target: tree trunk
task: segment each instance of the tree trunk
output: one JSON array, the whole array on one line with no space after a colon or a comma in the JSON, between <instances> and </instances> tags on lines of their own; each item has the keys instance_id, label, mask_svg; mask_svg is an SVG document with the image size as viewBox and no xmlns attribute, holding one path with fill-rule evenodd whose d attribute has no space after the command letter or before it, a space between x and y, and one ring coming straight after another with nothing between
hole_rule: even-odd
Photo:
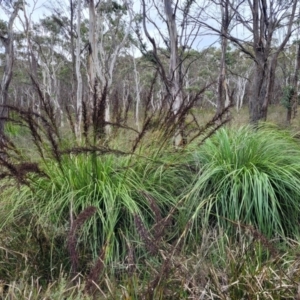
<instances>
[{"instance_id":1,"label":"tree trunk","mask_svg":"<svg viewBox=\"0 0 300 300\"><path fill-rule=\"evenodd\" d=\"M297 112L298 100L298 94L299 96L298 89L298 82L300 66L300 42L298 42L297 53L296 57L294 75L292 81L292 86L293 90L292 97L291 97L287 112L287 123L289 124L291 123L291 119L296 117Z\"/></svg>"},{"instance_id":2,"label":"tree trunk","mask_svg":"<svg viewBox=\"0 0 300 300\"><path fill-rule=\"evenodd\" d=\"M171 107L174 117L175 127L174 142L174 146L178 147L184 144L184 137L183 126L184 128L183 120L179 120L179 111L182 106L183 102L182 95L182 88L180 85L179 63L178 50L178 37L176 25L175 14L172 8L172 0L164 0L166 18L168 27L170 48L169 76L169 90L171 98Z\"/></svg>"},{"instance_id":3,"label":"tree trunk","mask_svg":"<svg viewBox=\"0 0 300 300\"><path fill-rule=\"evenodd\" d=\"M96 31L97 26L96 11L94 0L90 0L89 2L89 53L88 60L89 76L90 98L90 106L93 110L93 120L96 137L100 139L104 134L105 114L104 112L105 108L103 104L104 100L102 99L104 94L101 90L99 79L99 70L100 66L98 56L98 30Z\"/></svg>"},{"instance_id":4,"label":"tree trunk","mask_svg":"<svg viewBox=\"0 0 300 300\"><path fill-rule=\"evenodd\" d=\"M135 116L135 120L138 132L139 130L140 132L139 118L139 114L140 96L140 81L139 76L136 65L136 60L133 53L133 61L134 73L135 85L136 99Z\"/></svg>"},{"instance_id":5,"label":"tree trunk","mask_svg":"<svg viewBox=\"0 0 300 300\"><path fill-rule=\"evenodd\" d=\"M5 55L6 63L4 69L4 73L1 81L0 88L0 104L3 105L0 109L0 138L3 136L4 132L5 119L8 115L8 108L4 106L8 104L7 102L8 100L8 91L9 87L12 77L12 71L14 60L14 40L13 25L21 5L16 4L12 13L9 19L6 36L4 36L5 34L0 33L0 38L4 46L5 50Z\"/></svg>"},{"instance_id":6,"label":"tree trunk","mask_svg":"<svg viewBox=\"0 0 300 300\"><path fill-rule=\"evenodd\" d=\"M81 48L80 50L81 40L80 28L81 22L81 0L78 0L77 15L77 29L76 50L76 78L77 83L76 104L76 120L75 131L77 139L80 139L81 135L82 110L82 79L80 67L81 67Z\"/></svg>"},{"instance_id":7,"label":"tree trunk","mask_svg":"<svg viewBox=\"0 0 300 300\"><path fill-rule=\"evenodd\" d=\"M26 10L26 4L24 0L22 3L22 8L25 20L24 30L26 35L27 46L28 56L28 61L30 68L30 73L35 77L33 78L37 78L37 71L38 63L35 55L34 54L31 38L30 33L31 29L32 31L31 20L31 15L30 13L28 18Z\"/></svg>"},{"instance_id":8,"label":"tree trunk","mask_svg":"<svg viewBox=\"0 0 300 300\"><path fill-rule=\"evenodd\" d=\"M251 69L252 68L248 69L246 73L244 78L242 77L238 77L236 84L237 85L236 100L236 110L238 111L242 108L243 104L244 97L245 95L246 87L249 75L250 73L251 75Z\"/></svg>"},{"instance_id":9,"label":"tree trunk","mask_svg":"<svg viewBox=\"0 0 300 300\"><path fill-rule=\"evenodd\" d=\"M256 64L254 68L254 73L252 79L251 89L249 101L250 124L257 125L260 120L264 119L262 108L266 94L267 82L266 84L267 68L267 60L262 53L261 55L257 55L257 59Z\"/></svg>"},{"instance_id":10,"label":"tree trunk","mask_svg":"<svg viewBox=\"0 0 300 300\"><path fill-rule=\"evenodd\" d=\"M220 68L218 82L218 89L217 108L216 115L218 115L222 112L224 108L230 104L227 84L226 77L226 56L228 41L227 37L228 33L229 23L230 23L229 18L229 5L228 0L225 1L227 2L221 4L222 25L221 32L221 53Z\"/></svg>"},{"instance_id":11,"label":"tree trunk","mask_svg":"<svg viewBox=\"0 0 300 300\"><path fill-rule=\"evenodd\" d=\"M78 26L80 23L81 15L81 0L77 0L77 34L76 45L75 47L74 30L74 17L76 12L75 11L75 5L73 0L69 0L70 10L70 46L72 61L72 80L73 78L72 87L72 101L75 97L75 90L78 89L78 85L77 80L78 80L77 67L77 45L78 35L80 38L80 25ZM80 12L79 14L78 16L78 12Z\"/></svg>"},{"instance_id":12,"label":"tree trunk","mask_svg":"<svg viewBox=\"0 0 300 300\"><path fill-rule=\"evenodd\" d=\"M297 114L298 99L299 93L298 85L300 66L300 42L298 42L297 56L296 60L294 77L293 79L294 93L292 101L292 106L293 118L295 118Z\"/></svg>"},{"instance_id":13,"label":"tree trunk","mask_svg":"<svg viewBox=\"0 0 300 300\"><path fill-rule=\"evenodd\" d=\"M292 10L288 20L286 33L284 39L277 47L275 52L271 55L272 47L272 41L277 22L278 24L281 20L276 18L276 14L273 10L274 3L271 3L264 0L261 1L257 0L253 0L251 8L253 19L253 42L256 66L254 74L255 77L252 82L252 92L249 103L250 123L256 125L261 120L265 121L267 117L267 110L273 94L276 67L279 54L282 52L290 37L292 32L292 27L294 23L295 13L297 4L297 0L293 0Z\"/></svg>"}]
</instances>

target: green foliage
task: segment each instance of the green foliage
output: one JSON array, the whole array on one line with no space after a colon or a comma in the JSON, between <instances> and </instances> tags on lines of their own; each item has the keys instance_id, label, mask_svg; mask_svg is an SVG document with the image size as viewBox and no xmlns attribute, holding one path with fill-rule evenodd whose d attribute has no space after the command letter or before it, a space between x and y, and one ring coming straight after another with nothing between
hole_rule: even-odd
<instances>
[{"instance_id":1,"label":"green foliage","mask_svg":"<svg viewBox=\"0 0 300 300\"><path fill-rule=\"evenodd\" d=\"M214 97L214 93L211 91L207 91L203 94L210 99L212 99Z\"/></svg>"},{"instance_id":2,"label":"green foliage","mask_svg":"<svg viewBox=\"0 0 300 300\"><path fill-rule=\"evenodd\" d=\"M297 141L291 137L289 133L281 131L277 128L263 126L255 130L250 127L243 127L237 130L226 128L222 128L212 137L207 140L194 154L194 161L199 170L198 177L193 184L192 191L189 197L191 213L195 211L195 207L202 205L203 209L200 213L206 222L232 230L239 224L253 225L263 233L269 236L279 234L291 236L297 235L299 231L296 225L299 218L300 180L300 147Z\"/></svg>"},{"instance_id":3,"label":"green foliage","mask_svg":"<svg viewBox=\"0 0 300 300\"><path fill-rule=\"evenodd\" d=\"M225 61L226 65L230 66L234 66L237 62L236 61L236 52L226 52L225 59Z\"/></svg>"},{"instance_id":4,"label":"green foliage","mask_svg":"<svg viewBox=\"0 0 300 300\"><path fill-rule=\"evenodd\" d=\"M126 14L127 9L125 5L121 5L116 1L106 1L108 2L103 2L101 6L100 7L100 11L103 13L111 14L113 13L117 14L118 13Z\"/></svg>"},{"instance_id":5,"label":"green foliage","mask_svg":"<svg viewBox=\"0 0 300 300\"><path fill-rule=\"evenodd\" d=\"M63 20L59 19L57 16L53 15L52 16L48 16L43 19L40 21L42 26L48 31L55 35L57 35L61 33L62 29L64 26Z\"/></svg>"},{"instance_id":6,"label":"green foliage","mask_svg":"<svg viewBox=\"0 0 300 300\"><path fill-rule=\"evenodd\" d=\"M60 164L52 160L46 161L43 167L46 176L32 176L30 189L23 187L22 197L17 190L12 201L14 205L5 221L6 224L20 220L27 214L36 225L41 227L43 231L52 241L54 247L53 252L60 252L67 246L63 243L56 246L55 240L67 237L70 220L70 213L74 214L73 218L90 206L96 207L97 213L83 225L78 236L80 256L82 260L81 268L85 269L87 264L98 256L100 249L107 243L106 261L117 261L126 255L126 239L135 240L137 253L141 249L134 219L134 215L138 215L149 230L155 223L155 214L147 196L153 198L163 217L175 205L176 197L186 185L185 178L181 176L177 168L173 166L173 155L166 157L155 157L153 153L152 159L135 158L123 156L110 155L98 156L94 154L79 154L77 155L65 155ZM174 193L174 184L177 189Z\"/></svg>"},{"instance_id":7,"label":"green foliage","mask_svg":"<svg viewBox=\"0 0 300 300\"><path fill-rule=\"evenodd\" d=\"M5 126L5 133L12 137L20 135L20 131L21 132L23 128L21 126L14 124L10 123L6 123Z\"/></svg>"},{"instance_id":8,"label":"green foliage","mask_svg":"<svg viewBox=\"0 0 300 300\"><path fill-rule=\"evenodd\" d=\"M0 34L3 35L7 34L7 22L3 20L0 20Z\"/></svg>"},{"instance_id":9,"label":"green foliage","mask_svg":"<svg viewBox=\"0 0 300 300\"><path fill-rule=\"evenodd\" d=\"M184 89L186 92L199 92L201 88L197 85L192 85ZM209 92L208 93L209 95Z\"/></svg>"},{"instance_id":10,"label":"green foliage","mask_svg":"<svg viewBox=\"0 0 300 300\"><path fill-rule=\"evenodd\" d=\"M28 174L29 187L25 185L17 189L12 187L2 195L0 219L2 223L0 255L1 266L0 275L7 283L18 279L18 283L11 283L9 293L19 299L29 297L59 299L90 299L86 292L91 262L102 253L104 262L101 272L94 280L97 285L96 292L108 299L198 299L202 296L227 297L231 299L251 298L266 299L261 296L268 292L275 299L282 299L287 296L296 295L300 276L296 260L297 249L292 253L281 255L274 244L253 227L258 228L268 235L279 233L297 234L297 229L294 225L299 215L297 202L300 194L300 151L298 143L287 133L271 127L262 127L255 131L248 126L237 130L221 129L206 141L200 148L190 145L184 150L176 151L165 148L159 151L146 147L131 155L99 154L95 151L84 151L74 147L73 153L65 152L58 161L46 151L49 146L45 144L45 157L40 166L45 174ZM96 207L96 214L85 221L76 233L77 244L76 249L79 255L79 270L84 275L83 282L64 276L61 271L70 271L70 259L66 245L70 230L70 219L76 222L80 213L90 206ZM154 240L160 224L159 217L172 221L158 238ZM149 236L153 246L159 250L154 254L149 252L143 234ZM222 231L222 227L235 230L238 240L231 234ZM137 215L145 229L140 229L135 221ZM207 220L211 226L202 227ZM40 280L28 280L32 276Z\"/></svg>"},{"instance_id":11,"label":"green foliage","mask_svg":"<svg viewBox=\"0 0 300 300\"><path fill-rule=\"evenodd\" d=\"M9 114L10 121L5 123L4 130L5 134L9 136L8 137L12 138L24 136L28 135L29 131L28 128L26 128L20 119L16 114L12 113Z\"/></svg>"},{"instance_id":12,"label":"green foliage","mask_svg":"<svg viewBox=\"0 0 300 300\"><path fill-rule=\"evenodd\" d=\"M283 89L283 95L280 102L282 106L283 106L287 109L291 108L291 101L294 94L294 88L291 86L285 86Z\"/></svg>"}]
</instances>

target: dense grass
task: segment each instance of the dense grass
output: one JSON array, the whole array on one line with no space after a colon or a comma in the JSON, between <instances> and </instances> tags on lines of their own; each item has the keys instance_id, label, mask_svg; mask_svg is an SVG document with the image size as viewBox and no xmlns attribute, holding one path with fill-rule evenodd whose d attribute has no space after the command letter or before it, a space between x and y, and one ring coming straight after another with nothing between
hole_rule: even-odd
<instances>
[{"instance_id":1,"label":"dense grass","mask_svg":"<svg viewBox=\"0 0 300 300\"><path fill-rule=\"evenodd\" d=\"M299 230L297 225L299 218L300 183L300 149L299 142L288 133L272 126L264 125L255 130L250 127L242 127L236 130L229 128L222 128L199 148L194 153L193 159L199 170L198 176L193 185L190 199L195 207L201 200L205 203L201 216L211 223L215 223L223 227L236 229L238 224L252 225L268 236L273 236L277 234L291 236L298 236Z\"/></svg>"},{"instance_id":2,"label":"dense grass","mask_svg":"<svg viewBox=\"0 0 300 300\"><path fill-rule=\"evenodd\" d=\"M288 132L273 126L264 125L256 129L246 126L235 129L231 127L221 128L202 143L200 138L183 148L174 150L167 142L161 147L155 138L156 132L147 131L134 151L124 137L122 149L118 149L119 137L109 143L97 145L79 145L71 139L66 140L54 132L40 129L35 134L28 125L23 135L35 142L24 152L24 138L20 143L18 139L20 128L11 126L6 127L15 144L9 147L2 166L3 172L0 220L1 224L0 239L0 279L4 280L3 299L49 299L188 299L293 299L298 296L297 287L300 277L297 254L299 233L298 229L300 188L300 148L298 140ZM35 154L31 162L20 164L28 151Z\"/></svg>"},{"instance_id":3,"label":"dense grass","mask_svg":"<svg viewBox=\"0 0 300 300\"><path fill-rule=\"evenodd\" d=\"M97 287L93 296L86 294L86 281L80 274L73 280L66 274L62 273L52 282L45 284L39 279L28 280L23 276L17 281L12 281L7 287L7 292L3 293L3 299L76 299L150 299L295 299L300 296L297 288L300 278L299 259L292 251L299 252L299 246L296 242L289 246L289 252L273 253L267 258L266 252L270 250L259 238L251 238L250 235L244 234L239 241L232 242L229 236L215 230L207 230L202 232L203 238L194 251L188 255L182 253L172 254L166 250L161 250L161 254L155 258L147 257L142 264L135 264L133 271L125 269L117 275L107 267L97 282Z\"/></svg>"},{"instance_id":4,"label":"dense grass","mask_svg":"<svg viewBox=\"0 0 300 300\"><path fill-rule=\"evenodd\" d=\"M46 227L51 225L60 230L67 230L70 219L70 212L74 214L73 218L88 207L93 206L97 208L97 213L93 217L86 221L80 235L79 239L86 248L90 248L95 258L104 243L109 242L112 259L121 256L119 245L116 241L117 237L129 233L135 233L133 216L137 213L149 229L156 218L151 210L150 204L145 195L152 196L163 215L165 209L174 205L175 198L171 196L169 180L173 172L171 167L166 167L164 162L152 162L150 166L147 161L136 163L134 158L109 155L96 157L92 154L80 154L80 155L64 157L60 167L58 163L49 161L44 168L45 176L31 178L32 182L30 189L24 186L22 196L18 191L13 209L17 213L21 211L20 218L25 212L24 206L37 218L39 223ZM179 176L176 184L180 186L179 180L183 180ZM17 218L17 214L13 214L12 219Z\"/></svg>"}]
</instances>

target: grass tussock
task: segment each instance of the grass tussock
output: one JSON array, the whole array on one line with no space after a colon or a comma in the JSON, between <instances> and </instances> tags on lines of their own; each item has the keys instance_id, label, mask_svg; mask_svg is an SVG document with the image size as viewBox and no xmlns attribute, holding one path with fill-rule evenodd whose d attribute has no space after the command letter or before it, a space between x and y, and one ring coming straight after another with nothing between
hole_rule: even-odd
<instances>
[{"instance_id":1,"label":"grass tussock","mask_svg":"<svg viewBox=\"0 0 300 300\"><path fill-rule=\"evenodd\" d=\"M229 128L222 128L214 136L209 139L198 149L193 153L193 159L199 171L192 188L190 197L193 207L203 200L204 205L201 217L211 224L217 224L222 227L236 229L236 223L252 225L268 236L280 235L295 236L299 234L298 222L299 218L300 178L300 151L299 142L287 132L271 126L265 125L255 130L250 127L242 127L236 130Z\"/></svg>"}]
</instances>

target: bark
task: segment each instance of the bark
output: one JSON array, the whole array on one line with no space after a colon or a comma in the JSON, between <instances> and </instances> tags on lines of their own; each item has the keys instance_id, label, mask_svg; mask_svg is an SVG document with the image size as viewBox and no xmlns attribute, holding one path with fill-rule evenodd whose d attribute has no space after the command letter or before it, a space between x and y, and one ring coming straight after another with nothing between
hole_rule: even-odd
<instances>
[{"instance_id":1,"label":"bark","mask_svg":"<svg viewBox=\"0 0 300 300\"><path fill-rule=\"evenodd\" d=\"M250 69L248 73L248 70L247 73L245 75L247 78L240 77L238 78L236 83L237 87L236 96L236 110L238 111L242 108L245 94L246 90L246 85L248 80L248 75L249 77Z\"/></svg>"},{"instance_id":2,"label":"bark","mask_svg":"<svg viewBox=\"0 0 300 300\"><path fill-rule=\"evenodd\" d=\"M140 131L139 118L139 114L140 96L140 80L136 65L136 60L133 54L133 59L134 75L135 83L136 101L135 118L137 129L139 131Z\"/></svg>"},{"instance_id":3,"label":"bark","mask_svg":"<svg viewBox=\"0 0 300 300\"><path fill-rule=\"evenodd\" d=\"M59 82L57 78L57 71L61 68L62 64L57 62L55 57L54 46L54 41L52 41L49 48L50 49L50 53L46 55L43 55L44 61L41 61L43 81L44 96L45 98L49 97L49 100L53 106L55 118L60 122L60 126L63 126L63 112L60 105L59 100Z\"/></svg>"},{"instance_id":4,"label":"bark","mask_svg":"<svg viewBox=\"0 0 300 300\"><path fill-rule=\"evenodd\" d=\"M76 124L75 129L77 138L80 139L81 133L82 111L82 79L80 67L81 67L81 48L80 50L81 40L80 28L81 22L81 0L78 0L77 13L77 29L76 50L76 80L77 84L76 103Z\"/></svg>"},{"instance_id":5,"label":"bark","mask_svg":"<svg viewBox=\"0 0 300 300\"><path fill-rule=\"evenodd\" d=\"M228 0L227 0L221 3L221 14L222 18L221 33L221 53L220 68L218 82L218 89L217 108L216 115L219 115L223 110L226 106L230 105L230 103L227 83L226 78L226 55L228 43L228 37L227 39L229 24L230 26L229 9L229 5Z\"/></svg>"},{"instance_id":6,"label":"bark","mask_svg":"<svg viewBox=\"0 0 300 300\"><path fill-rule=\"evenodd\" d=\"M4 46L5 50L5 64L4 71L1 82L0 87L0 104L4 106L8 104L8 91L11 80L12 79L14 59L14 40L13 25L16 18L20 9L20 5L15 5L14 9L9 19L8 24L6 36L0 32L0 38ZM0 138L4 135L4 130L5 120L1 118L6 118L8 114L7 108L2 106L0 109Z\"/></svg>"},{"instance_id":7,"label":"bark","mask_svg":"<svg viewBox=\"0 0 300 300\"><path fill-rule=\"evenodd\" d=\"M295 66L295 70L292 85L293 83L294 91L294 92L292 100L292 117L295 118L297 114L298 101L299 93L298 85L300 66L300 42L298 42L297 54Z\"/></svg>"},{"instance_id":8,"label":"bark","mask_svg":"<svg viewBox=\"0 0 300 300\"><path fill-rule=\"evenodd\" d=\"M293 91L291 96L289 100L290 100L289 105L287 111L287 124L290 124L291 122L292 117L295 118L297 113L298 99L298 94L299 96L298 89L298 84L300 65L300 42L298 42L297 53L295 63L294 75L293 76L291 86L292 84Z\"/></svg>"},{"instance_id":9,"label":"bark","mask_svg":"<svg viewBox=\"0 0 300 300\"><path fill-rule=\"evenodd\" d=\"M55 61L54 52L53 50L52 52L50 65L49 72L50 70L49 77L49 82L50 94L49 92L51 102L54 104L54 112L56 117L57 117L61 127L65 126L64 125L63 116L63 112L61 108L61 106L59 102L59 96L60 90L59 85L59 81L57 78L57 72L60 68L61 64L59 64Z\"/></svg>"},{"instance_id":10,"label":"bark","mask_svg":"<svg viewBox=\"0 0 300 300\"><path fill-rule=\"evenodd\" d=\"M96 27L96 13L95 9L94 2L95 1L91 0L87 3L89 3L89 52L88 57L89 77L90 90L93 93L96 82L96 66L98 61L97 56L97 48ZM91 95L90 101L93 102L93 95Z\"/></svg>"},{"instance_id":11,"label":"bark","mask_svg":"<svg viewBox=\"0 0 300 300\"><path fill-rule=\"evenodd\" d=\"M105 123L107 124L111 122L111 96L110 92L113 80L113 73L116 65L117 59L120 53L128 39L131 28L131 24L133 20L133 16L127 0L123 0L123 4L126 6L128 13L129 18L127 27L121 40L120 41L116 40L114 36L112 36L112 43L111 47L113 50L106 52L103 39L101 45L101 53L100 58L102 67L101 69L102 73L100 76L102 82L102 86L106 87L107 93L105 107ZM106 124L105 128L107 136L111 134L111 126ZM109 31L116 31L121 28L114 28L115 25L111 25L109 22Z\"/></svg>"},{"instance_id":12,"label":"bark","mask_svg":"<svg viewBox=\"0 0 300 300\"><path fill-rule=\"evenodd\" d=\"M32 29L31 22L31 18L32 12L28 17L26 10L26 4L24 0L22 3L22 8L24 16L25 21L24 28L25 33L26 37L27 46L28 58L28 62L30 67L30 71L35 78L37 78L37 69L38 63L35 55L33 49L31 37L30 33Z\"/></svg>"},{"instance_id":13,"label":"bark","mask_svg":"<svg viewBox=\"0 0 300 300\"><path fill-rule=\"evenodd\" d=\"M121 41L117 39L119 27L115 27L115 24L121 24L120 20L112 22L108 21L108 32L115 33L117 34L112 34L110 41L111 44L109 48L105 44L106 42L104 29L105 31L104 21L106 20L105 15L105 7L100 8L102 2L98 2L96 6L95 5L94 0L89 0L89 44L90 48L89 57L89 78L91 94L91 103L96 100L96 108L94 104L94 109L98 110L98 113L94 113L94 117L97 118L98 136L110 135L111 131L111 126L109 125L111 122L111 97L110 92L113 79L113 75L117 59L126 42L128 39L133 19L132 13L126 0L123 0L123 4L126 6L129 18L127 27L123 35ZM121 18L122 14L117 17Z\"/></svg>"},{"instance_id":14,"label":"bark","mask_svg":"<svg viewBox=\"0 0 300 300\"><path fill-rule=\"evenodd\" d=\"M263 119L262 105L266 95L266 80L268 64L267 63L267 58L264 57L263 53L256 53L256 62L254 69L254 73L252 77L251 91L249 96L249 107L250 119L250 123L255 125L261 120Z\"/></svg>"},{"instance_id":15,"label":"bark","mask_svg":"<svg viewBox=\"0 0 300 300\"><path fill-rule=\"evenodd\" d=\"M71 45L70 43L72 62L72 75L73 79L72 88L72 99L74 99L75 91L76 90L78 86L77 79L78 78L77 71L77 65L76 67L77 61L77 43L76 43L76 47L75 49L74 29L74 25L75 7L74 2L73 0L69 0L70 8L70 39ZM78 29L78 23L80 24L81 10L81 0L77 0L77 17L80 17L78 18L77 19L77 37L76 42L77 42L78 38L78 34L80 37L80 25ZM78 11L80 11L80 15L78 16Z\"/></svg>"},{"instance_id":16,"label":"bark","mask_svg":"<svg viewBox=\"0 0 300 300\"><path fill-rule=\"evenodd\" d=\"M268 106L273 95L274 83L278 56L283 50L291 36L293 26L295 22L295 11L299 0L279 1L255 0L237 1L231 1L228 2L235 15L235 19L249 31L252 35L251 44L253 51L246 47L251 43L243 40L236 36L233 36L231 32L223 32L206 22L194 19L196 22L217 33L226 37L237 46L255 62L254 70L251 83L251 92L249 99L249 103L250 123L255 125L261 120L265 120L267 116L267 112ZM285 36L283 40L278 46L274 47L274 33L283 26L286 28ZM249 7L245 10L248 13L243 14L244 10L239 8L244 4ZM251 20L249 17L249 12L251 15Z\"/></svg>"},{"instance_id":17,"label":"bark","mask_svg":"<svg viewBox=\"0 0 300 300\"><path fill-rule=\"evenodd\" d=\"M95 5L94 0L89 0L88 4L89 6L89 47L88 62L90 97L90 105L93 109L93 120L95 128L96 133L98 137L102 137L104 133L104 126L105 122L104 111L103 105L102 98L101 88L98 75L100 66L98 56L98 46L99 32L97 26L98 23L96 17L96 9Z\"/></svg>"},{"instance_id":18,"label":"bark","mask_svg":"<svg viewBox=\"0 0 300 300\"><path fill-rule=\"evenodd\" d=\"M274 84L275 80L275 73L279 54L282 52L290 37L292 32L292 26L294 22L297 0L293 0L292 10L287 21L287 31L283 40L274 52L270 52L274 50L271 47L274 33L276 28L283 19L277 18L271 6L274 3L269 3L265 0L253 0L251 8L253 17L253 30L254 52L256 67L255 66L254 78L252 82L252 91L249 102L250 122L255 125L261 120L266 121L268 106L273 95Z\"/></svg>"},{"instance_id":19,"label":"bark","mask_svg":"<svg viewBox=\"0 0 300 300\"><path fill-rule=\"evenodd\" d=\"M169 88L171 99L171 106L175 121L176 127L174 138L174 146L177 147L181 146L184 142L183 125L184 127L183 120L178 119L180 109L183 103L183 99L181 83L179 69L178 42L178 37L176 24L175 13L172 7L172 0L164 0L165 13L167 22L169 36L170 50L169 73Z\"/></svg>"}]
</instances>

